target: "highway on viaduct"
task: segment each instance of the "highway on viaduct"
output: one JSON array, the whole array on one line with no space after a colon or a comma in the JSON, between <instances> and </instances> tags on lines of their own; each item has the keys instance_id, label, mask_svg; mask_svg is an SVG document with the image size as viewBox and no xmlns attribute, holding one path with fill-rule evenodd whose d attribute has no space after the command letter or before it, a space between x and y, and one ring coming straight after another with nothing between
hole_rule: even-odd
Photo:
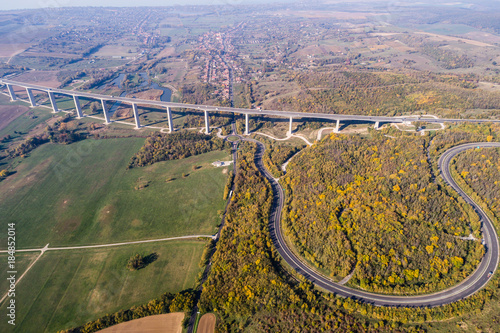
<instances>
[{"instance_id":1,"label":"highway on viaduct","mask_svg":"<svg viewBox=\"0 0 500 333\"><path fill-rule=\"evenodd\" d=\"M89 98L104 101L118 101L134 105L146 105L162 107L198 110L208 112L227 112L235 114L254 115L264 115L291 118L308 118L332 120L337 120L337 128L339 121L358 121L375 122L377 127L379 123L396 123L411 122L417 120L424 121L430 123L465 122L474 122L478 123L487 122L495 122L500 123L500 120L494 119L452 119L419 117L403 116L385 117L387 116L372 116L318 113L299 112L272 110L251 109L204 105L168 102L143 99L104 95L74 90L69 90L52 88L21 82L14 81L6 79L0 79L0 84L6 85L10 93L13 93L12 86L24 87L28 90L34 90L43 91L52 94L56 93L68 96Z\"/></svg>"},{"instance_id":2,"label":"highway on viaduct","mask_svg":"<svg viewBox=\"0 0 500 333\"><path fill-rule=\"evenodd\" d=\"M486 249L485 254L476 270L467 278L458 284L443 291L430 294L411 296L401 296L377 294L347 287L337 283L333 282L313 269L296 256L288 246L284 238L281 223L281 215L284 203L284 195L283 190L277 181L264 166L262 159L265 147L260 141L249 139L243 139L256 143L258 147L255 157L256 166L271 184L274 197L269 224L271 238L280 255L292 269L323 289L344 297L348 297L379 306L428 307L439 306L460 300L472 295L484 287L491 277L489 273L495 271L498 265L499 257L499 241L493 223L483 210L456 184L451 175L449 167L452 160L456 155L468 149L492 147L500 147L500 143L491 142L463 144L452 148L444 152L439 159L438 164L443 179L469 203L478 214L482 223L482 231Z\"/></svg>"}]
</instances>

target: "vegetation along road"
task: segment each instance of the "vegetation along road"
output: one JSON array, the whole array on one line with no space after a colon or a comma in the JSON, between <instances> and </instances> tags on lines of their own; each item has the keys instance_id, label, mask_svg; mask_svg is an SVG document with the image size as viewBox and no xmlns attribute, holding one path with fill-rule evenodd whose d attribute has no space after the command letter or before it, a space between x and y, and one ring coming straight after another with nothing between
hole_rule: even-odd
<instances>
[{"instance_id":1,"label":"vegetation along road","mask_svg":"<svg viewBox=\"0 0 500 333\"><path fill-rule=\"evenodd\" d=\"M482 223L482 229L486 251L484 256L475 272L459 284L443 291L431 294L414 296L403 296L383 295L350 288L333 282L309 267L292 252L284 240L280 222L284 201L284 193L278 182L264 166L262 159L265 147L261 142L254 140L248 140L257 143L258 147L255 157L255 162L258 169L268 180L272 187L274 198L269 222L270 234L274 244L282 257L294 270L318 286L330 292L346 297L350 297L379 306L394 306L417 307L425 306L429 307L442 305L454 302L472 295L486 285L498 265L499 245L497 234L491 220L485 213L457 184L453 179L450 173L449 167L452 160L456 155L468 149L494 147L500 147L500 143L488 142L475 143L460 145L452 148L443 153L438 162L439 169L444 180L468 202L478 214Z\"/></svg>"}]
</instances>

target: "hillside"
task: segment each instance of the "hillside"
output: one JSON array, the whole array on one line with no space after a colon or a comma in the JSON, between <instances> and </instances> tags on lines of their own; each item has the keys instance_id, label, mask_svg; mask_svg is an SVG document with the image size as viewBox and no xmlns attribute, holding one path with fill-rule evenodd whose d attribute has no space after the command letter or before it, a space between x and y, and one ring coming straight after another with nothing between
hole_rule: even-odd
<instances>
[{"instance_id":1,"label":"hillside","mask_svg":"<svg viewBox=\"0 0 500 333\"><path fill-rule=\"evenodd\" d=\"M472 233L477 238L481 237L477 217L469 219L470 208L462 205L444 191L441 185L433 181L426 153L428 139L414 136L402 136L393 140L377 133L371 138L352 136L332 135L321 143L305 151L292 163L284 180L286 192L289 196L284 213L284 225L286 234L298 253L319 270L336 279L340 279L354 272L349 285L376 292L391 293L424 293L443 289L458 282L474 270L484 250L480 242L460 239Z\"/></svg>"}]
</instances>

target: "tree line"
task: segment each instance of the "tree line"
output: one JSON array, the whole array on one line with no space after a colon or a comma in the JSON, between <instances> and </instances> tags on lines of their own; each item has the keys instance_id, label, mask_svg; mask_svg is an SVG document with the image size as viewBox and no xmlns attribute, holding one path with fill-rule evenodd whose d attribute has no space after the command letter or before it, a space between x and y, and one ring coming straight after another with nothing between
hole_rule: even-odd
<instances>
[{"instance_id":1,"label":"tree line","mask_svg":"<svg viewBox=\"0 0 500 333\"><path fill-rule=\"evenodd\" d=\"M57 121L52 125L46 127L42 134L29 137L15 147L7 149L7 155L11 158L19 156L25 156L30 152L39 146L45 143L52 142L50 143L68 144L85 139L87 135L68 123L69 117L65 118Z\"/></svg>"},{"instance_id":2,"label":"tree line","mask_svg":"<svg viewBox=\"0 0 500 333\"><path fill-rule=\"evenodd\" d=\"M174 294L170 293L166 293L157 298L152 300L146 304L135 306L125 310L121 310L112 314L108 314L95 320L78 327L60 331L57 333L93 333L108 327L132 320L142 318L148 316L176 312L183 312L188 313L194 305L195 291L191 290L187 290Z\"/></svg>"},{"instance_id":3,"label":"tree line","mask_svg":"<svg viewBox=\"0 0 500 333\"><path fill-rule=\"evenodd\" d=\"M185 158L190 156L204 153L215 150L230 149L230 144L217 137L189 131L181 131L170 134L158 133L151 134L146 140L144 145L131 159L129 163L129 168L146 166L161 161Z\"/></svg>"}]
</instances>

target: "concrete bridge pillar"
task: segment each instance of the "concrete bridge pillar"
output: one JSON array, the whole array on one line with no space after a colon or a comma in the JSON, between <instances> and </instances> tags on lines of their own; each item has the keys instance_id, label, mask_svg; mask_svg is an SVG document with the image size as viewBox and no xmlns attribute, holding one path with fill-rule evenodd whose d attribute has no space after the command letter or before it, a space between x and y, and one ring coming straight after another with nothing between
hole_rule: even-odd
<instances>
[{"instance_id":1,"label":"concrete bridge pillar","mask_svg":"<svg viewBox=\"0 0 500 333\"><path fill-rule=\"evenodd\" d=\"M13 89L12 85L8 84L6 84L7 89L9 93L11 100L11 101L15 101L17 98Z\"/></svg>"},{"instance_id":2,"label":"concrete bridge pillar","mask_svg":"<svg viewBox=\"0 0 500 333\"><path fill-rule=\"evenodd\" d=\"M340 121L338 118L336 121L336 128L334 129L334 133L339 133L340 129Z\"/></svg>"},{"instance_id":3,"label":"concrete bridge pillar","mask_svg":"<svg viewBox=\"0 0 500 333\"><path fill-rule=\"evenodd\" d=\"M73 97L76 111L77 117L77 119L80 119L84 116L83 115L81 107L78 96L74 95Z\"/></svg>"},{"instance_id":4,"label":"concrete bridge pillar","mask_svg":"<svg viewBox=\"0 0 500 333\"><path fill-rule=\"evenodd\" d=\"M50 100L53 109L53 113L55 113L59 112L56 102L54 94L52 91L48 91L49 100Z\"/></svg>"},{"instance_id":5,"label":"concrete bridge pillar","mask_svg":"<svg viewBox=\"0 0 500 333\"><path fill-rule=\"evenodd\" d=\"M293 117L290 117L289 128L288 134L291 135L292 133Z\"/></svg>"},{"instance_id":6,"label":"concrete bridge pillar","mask_svg":"<svg viewBox=\"0 0 500 333\"><path fill-rule=\"evenodd\" d=\"M138 110L137 104L134 103L132 104L134 117L136 125L136 127L134 128L139 129L140 127L140 122Z\"/></svg>"},{"instance_id":7,"label":"concrete bridge pillar","mask_svg":"<svg viewBox=\"0 0 500 333\"><path fill-rule=\"evenodd\" d=\"M245 135L248 135L249 133L249 115L247 114L245 114Z\"/></svg>"},{"instance_id":8,"label":"concrete bridge pillar","mask_svg":"<svg viewBox=\"0 0 500 333\"><path fill-rule=\"evenodd\" d=\"M26 88L26 91L30 102L32 107L35 107L36 106L36 102L34 96L32 92L32 89L28 88Z\"/></svg>"},{"instance_id":9,"label":"concrete bridge pillar","mask_svg":"<svg viewBox=\"0 0 500 333\"><path fill-rule=\"evenodd\" d=\"M172 133L174 130L172 119L172 116L170 107L167 107L168 126L169 128L170 133Z\"/></svg>"},{"instance_id":10,"label":"concrete bridge pillar","mask_svg":"<svg viewBox=\"0 0 500 333\"><path fill-rule=\"evenodd\" d=\"M108 112L107 106L104 99L101 99L101 102L102 106L105 119L105 124L109 124L110 122L110 120Z\"/></svg>"},{"instance_id":11,"label":"concrete bridge pillar","mask_svg":"<svg viewBox=\"0 0 500 333\"><path fill-rule=\"evenodd\" d=\"M209 126L209 122L208 111L204 110L205 125L206 129L206 134L209 134L210 132Z\"/></svg>"},{"instance_id":12,"label":"concrete bridge pillar","mask_svg":"<svg viewBox=\"0 0 500 333\"><path fill-rule=\"evenodd\" d=\"M376 121L374 127L375 130L378 130L379 128L379 124L380 126L379 121Z\"/></svg>"}]
</instances>

